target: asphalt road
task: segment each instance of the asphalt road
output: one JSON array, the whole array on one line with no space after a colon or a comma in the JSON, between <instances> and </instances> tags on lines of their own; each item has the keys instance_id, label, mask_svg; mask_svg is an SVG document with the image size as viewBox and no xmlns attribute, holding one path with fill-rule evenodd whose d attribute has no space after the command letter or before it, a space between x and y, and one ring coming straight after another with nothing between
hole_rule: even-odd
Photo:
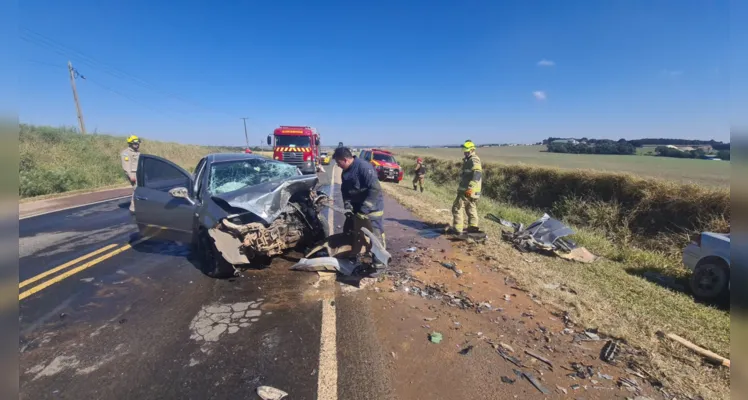
<instances>
[{"instance_id":1,"label":"asphalt road","mask_svg":"<svg viewBox=\"0 0 748 400\"><path fill-rule=\"evenodd\" d=\"M203 276L186 245L148 240L142 242L128 210L128 199L120 199L22 219L19 223L19 319L20 331L19 384L21 398L88 399L177 398L183 399L254 398L257 386L266 385L287 391L293 399L387 398L386 382L377 360L376 348L371 350L367 316L359 314L355 298L335 302L340 285L315 273L289 271L296 255L274 259L269 267L250 270L231 280L216 280ZM330 190L333 167L319 176L322 185ZM332 215L335 228L342 226L342 215Z\"/></svg>"}]
</instances>

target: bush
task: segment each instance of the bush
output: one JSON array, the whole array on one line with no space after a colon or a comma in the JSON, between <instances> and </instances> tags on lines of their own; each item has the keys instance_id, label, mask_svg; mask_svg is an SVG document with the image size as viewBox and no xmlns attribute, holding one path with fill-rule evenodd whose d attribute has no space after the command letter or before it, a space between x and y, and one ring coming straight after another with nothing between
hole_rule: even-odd
<instances>
[{"instance_id":1,"label":"bush","mask_svg":"<svg viewBox=\"0 0 748 400\"><path fill-rule=\"evenodd\" d=\"M487 162L484 166L482 194L488 198L518 206L536 209L575 224L605 229L612 237L631 241L646 248L671 252L678 251L688 243L690 235L706 230L718 232L728 230L731 210L729 189L709 189L695 185L686 185L660 180L639 178L632 175L580 170L567 170L519 165L501 165ZM460 171L461 162L447 161L426 156L423 161L428 165L430 178L440 185L456 185ZM406 168L411 174L414 164L408 163ZM414 160L416 156L400 156L404 159Z\"/></svg>"}]
</instances>

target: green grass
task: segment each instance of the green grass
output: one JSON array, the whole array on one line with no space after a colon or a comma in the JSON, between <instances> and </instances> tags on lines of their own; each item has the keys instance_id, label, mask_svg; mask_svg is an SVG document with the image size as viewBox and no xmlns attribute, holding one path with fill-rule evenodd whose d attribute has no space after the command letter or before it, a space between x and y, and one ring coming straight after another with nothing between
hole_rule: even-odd
<instances>
[{"instance_id":1,"label":"green grass","mask_svg":"<svg viewBox=\"0 0 748 400\"><path fill-rule=\"evenodd\" d=\"M648 250L623 242L602 227L569 223L577 233L574 238L577 242L603 258L592 264L571 263L557 258L534 255L522 255L506 243L500 241L500 226L483 218L481 224L490 236L488 244L473 249L475 256L489 255L533 293L541 296L542 300L569 312L580 328L598 328L601 332L625 340L643 353L639 361L665 383L668 390L692 395L699 394L705 398L730 398L730 381L729 370L703 366L700 358L689 351L656 338L655 332L661 330L678 334L706 348L728 357L730 353L730 315L726 311L696 303L688 294L671 290L650 282L639 275L643 267L666 274L684 271L671 252ZM384 190L427 222L438 223L451 223L451 214L437 211L450 208L455 195L456 183L445 170L448 163L430 164L431 170L425 194L416 194L406 185L386 185ZM500 201L493 197L484 197L478 204L480 216L493 213L505 219L526 224L538 219L544 210ZM597 203L587 212L612 213L616 205ZM563 291L548 289L547 283L562 283L576 291L574 295ZM403 159L408 168L412 168L412 159Z\"/></svg>"},{"instance_id":2,"label":"green grass","mask_svg":"<svg viewBox=\"0 0 748 400\"><path fill-rule=\"evenodd\" d=\"M645 156L603 155L584 155L551 153L545 152L545 146L508 146L506 147L478 148L477 152L482 161L513 165L521 164L568 169L588 169L600 171L631 173L638 176L658 178L683 183L694 183L700 185L712 187L730 187L730 162ZM429 148L431 149L395 149L396 154L413 154L421 156L430 156L441 159L459 160L462 156L460 149ZM640 152L648 153L651 149L645 148Z\"/></svg>"},{"instance_id":3,"label":"green grass","mask_svg":"<svg viewBox=\"0 0 748 400\"><path fill-rule=\"evenodd\" d=\"M23 198L47 195L85 189L93 189L115 185L128 185L120 164L119 153L127 147L125 137L96 134L81 135L70 128L60 128L21 124L19 138L19 196ZM145 140L141 145L140 152L165 157L191 172L202 157L213 152L236 152L244 149L238 148L203 146Z\"/></svg>"}]
</instances>

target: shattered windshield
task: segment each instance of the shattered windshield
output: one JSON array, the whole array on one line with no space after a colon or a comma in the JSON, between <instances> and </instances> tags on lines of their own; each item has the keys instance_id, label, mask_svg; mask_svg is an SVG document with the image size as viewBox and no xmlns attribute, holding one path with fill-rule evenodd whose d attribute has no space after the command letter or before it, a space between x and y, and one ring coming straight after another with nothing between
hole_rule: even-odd
<instances>
[{"instance_id":1,"label":"shattered windshield","mask_svg":"<svg viewBox=\"0 0 748 400\"><path fill-rule=\"evenodd\" d=\"M378 161L390 163L396 163L396 161L394 157L393 156L381 153L375 153L377 152L373 153L373 160Z\"/></svg>"},{"instance_id":2,"label":"shattered windshield","mask_svg":"<svg viewBox=\"0 0 748 400\"><path fill-rule=\"evenodd\" d=\"M297 167L284 163L261 159L247 159L247 160L224 162L212 164L210 173L208 190L211 195L217 195L272 181L287 179L299 175Z\"/></svg>"},{"instance_id":3,"label":"shattered windshield","mask_svg":"<svg viewBox=\"0 0 748 400\"><path fill-rule=\"evenodd\" d=\"M275 136L275 146L280 147L311 147L311 141L309 136L287 135L289 136Z\"/></svg>"}]
</instances>

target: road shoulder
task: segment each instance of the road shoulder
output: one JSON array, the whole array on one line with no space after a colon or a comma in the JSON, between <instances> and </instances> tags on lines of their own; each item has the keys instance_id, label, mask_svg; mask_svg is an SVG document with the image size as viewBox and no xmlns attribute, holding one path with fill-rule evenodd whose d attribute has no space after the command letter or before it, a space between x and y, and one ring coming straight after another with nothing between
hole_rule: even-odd
<instances>
[{"instance_id":1,"label":"road shoulder","mask_svg":"<svg viewBox=\"0 0 748 400\"><path fill-rule=\"evenodd\" d=\"M130 187L120 187L67 195L59 197L54 197L28 201L19 203L19 219L22 219L77 207L93 204L100 202L126 197L131 195L133 189Z\"/></svg>"}]
</instances>

